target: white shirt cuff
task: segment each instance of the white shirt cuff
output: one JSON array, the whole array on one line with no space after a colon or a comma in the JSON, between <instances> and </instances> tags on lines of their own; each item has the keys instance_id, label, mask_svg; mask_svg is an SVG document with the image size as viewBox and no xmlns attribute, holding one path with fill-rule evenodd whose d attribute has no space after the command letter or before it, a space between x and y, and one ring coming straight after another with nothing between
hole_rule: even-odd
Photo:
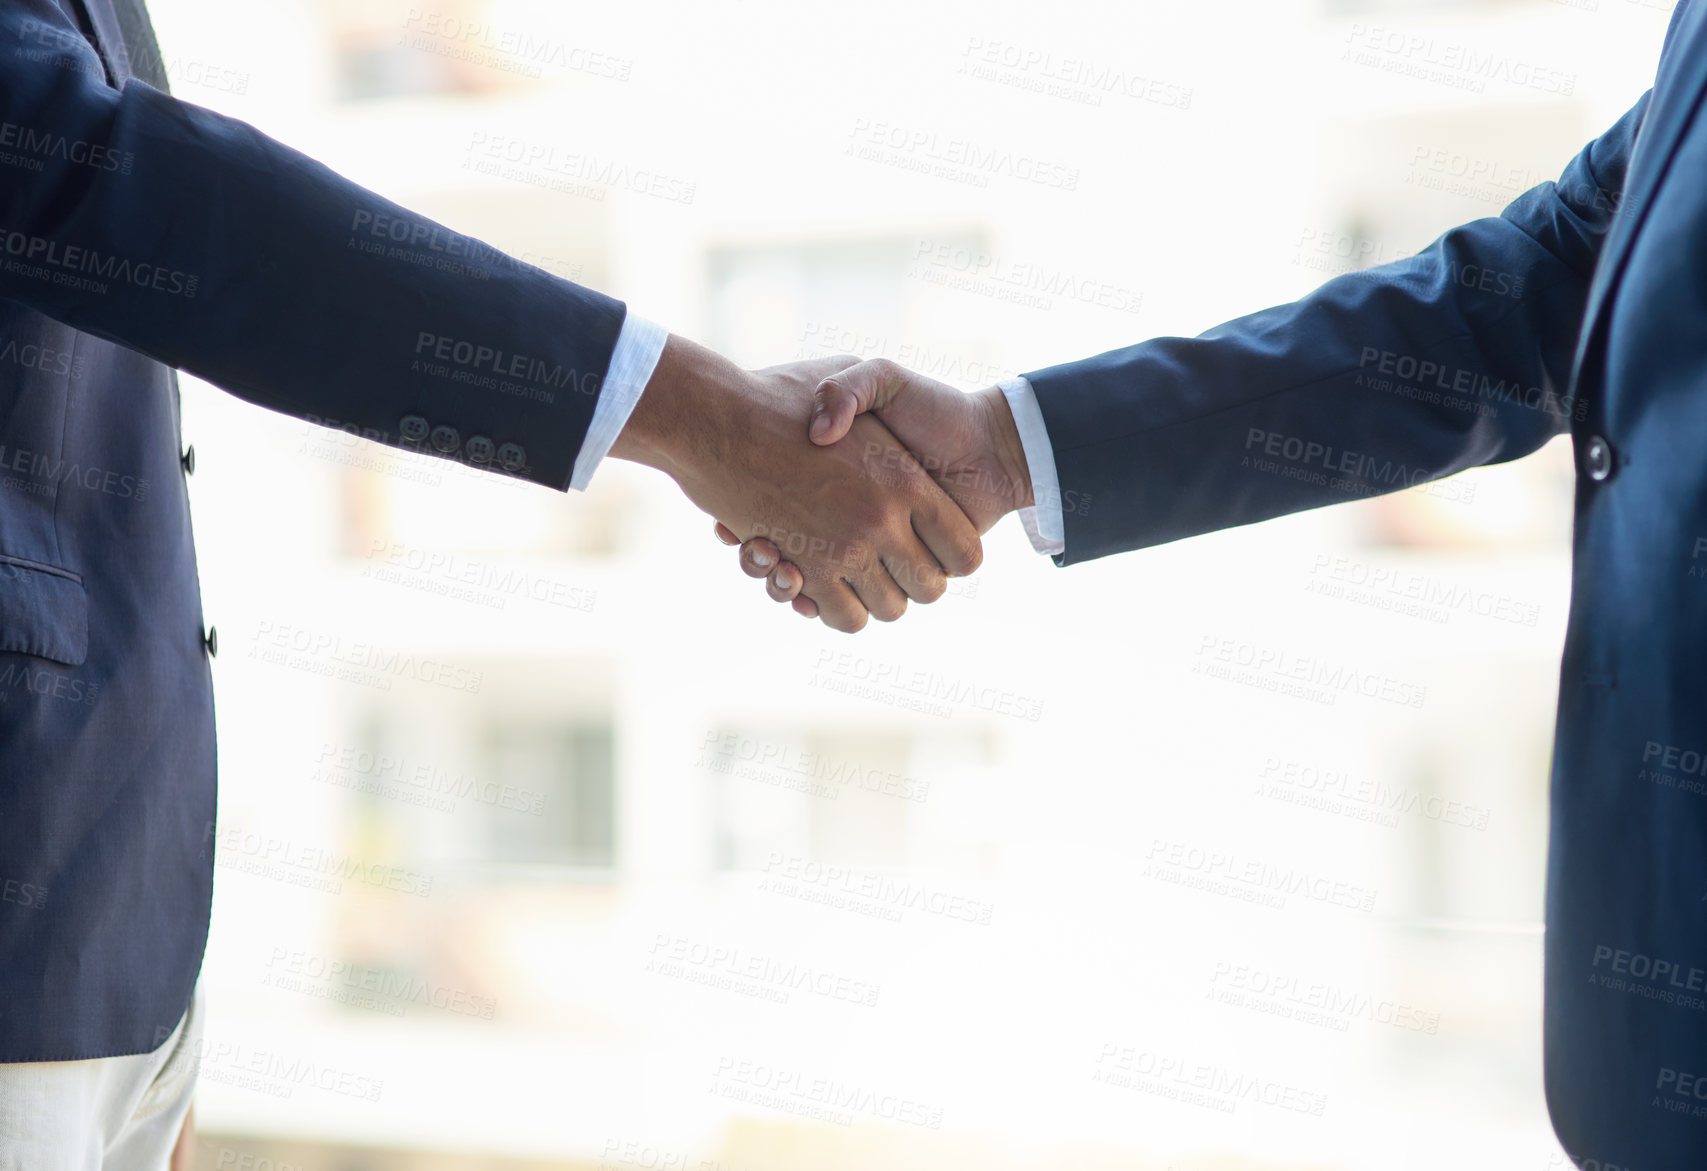
<instances>
[{"instance_id":1,"label":"white shirt cuff","mask_svg":"<svg viewBox=\"0 0 1707 1171\"><path fill-rule=\"evenodd\" d=\"M586 435L575 462L568 488L584 492L597 468L626 424L654 371L668 336L666 329L630 312L626 315L613 350L607 373Z\"/></svg>"},{"instance_id":2,"label":"white shirt cuff","mask_svg":"<svg viewBox=\"0 0 1707 1171\"><path fill-rule=\"evenodd\" d=\"M999 384L1013 414L1030 473L1035 505L1020 511L1021 521L1035 550L1041 554L1054 555L1064 552L1064 519L1057 471L1052 447L1034 389L1026 378L1016 377Z\"/></svg>"}]
</instances>

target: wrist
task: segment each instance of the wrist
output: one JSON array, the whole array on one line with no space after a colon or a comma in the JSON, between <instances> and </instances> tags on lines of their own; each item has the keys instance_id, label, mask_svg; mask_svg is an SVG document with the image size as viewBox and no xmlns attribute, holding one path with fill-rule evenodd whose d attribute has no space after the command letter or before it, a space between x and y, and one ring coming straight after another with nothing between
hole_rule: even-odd
<instances>
[{"instance_id":1,"label":"wrist","mask_svg":"<svg viewBox=\"0 0 1707 1171\"><path fill-rule=\"evenodd\" d=\"M693 468L705 466L707 451L725 431L707 418L716 411L733 408L745 372L712 351L671 333L657 363L626 424L611 445L609 455L659 469L681 484L691 477Z\"/></svg>"},{"instance_id":2,"label":"wrist","mask_svg":"<svg viewBox=\"0 0 1707 1171\"><path fill-rule=\"evenodd\" d=\"M1010 406L1001 388L996 385L977 392L974 397L979 403L989 449L1000 470L1003 484L1012 486L1010 512L1033 507L1035 502L1029 462Z\"/></svg>"}]
</instances>

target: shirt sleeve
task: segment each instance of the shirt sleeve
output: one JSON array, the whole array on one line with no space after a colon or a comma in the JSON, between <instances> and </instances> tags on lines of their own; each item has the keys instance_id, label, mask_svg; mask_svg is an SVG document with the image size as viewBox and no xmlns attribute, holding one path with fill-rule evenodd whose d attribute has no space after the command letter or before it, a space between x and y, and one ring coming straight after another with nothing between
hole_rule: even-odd
<instances>
[{"instance_id":1,"label":"shirt sleeve","mask_svg":"<svg viewBox=\"0 0 1707 1171\"><path fill-rule=\"evenodd\" d=\"M1001 382L1000 387L1011 409L1026 458L1033 490L1034 506L1020 510L1021 521L1034 548L1039 554L1054 555L1064 552L1064 518L1055 459L1049 435L1031 383L1024 376Z\"/></svg>"},{"instance_id":2,"label":"shirt sleeve","mask_svg":"<svg viewBox=\"0 0 1707 1171\"><path fill-rule=\"evenodd\" d=\"M585 437L574 465L569 488L584 492L593 474L628 421L655 369L668 336L666 329L631 312L626 315L614 347L609 367Z\"/></svg>"}]
</instances>

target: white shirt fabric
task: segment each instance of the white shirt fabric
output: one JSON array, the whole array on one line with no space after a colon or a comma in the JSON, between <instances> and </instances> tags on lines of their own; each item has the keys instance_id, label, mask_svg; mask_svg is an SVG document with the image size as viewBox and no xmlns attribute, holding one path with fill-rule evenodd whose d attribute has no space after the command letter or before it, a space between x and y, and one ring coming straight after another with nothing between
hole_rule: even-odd
<instances>
[{"instance_id":1,"label":"white shirt fabric","mask_svg":"<svg viewBox=\"0 0 1707 1171\"><path fill-rule=\"evenodd\" d=\"M51 1062L0 1063L0 1167L62 1171L161 1171L166 1167L193 1099L204 1054L205 997L198 982L186 1014L154 1051L135 1055Z\"/></svg>"},{"instance_id":2,"label":"white shirt fabric","mask_svg":"<svg viewBox=\"0 0 1707 1171\"><path fill-rule=\"evenodd\" d=\"M1034 506L1020 510L1021 521L1035 550L1048 556L1064 552L1064 515L1057 471L1052 447L1034 389L1026 378L1016 377L999 384L1012 412L1026 458L1033 488Z\"/></svg>"},{"instance_id":3,"label":"white shirt fabric","mask_svg":"<svg viewBox=\"0 0 1707 1171\"><path fill-rule=\"evenodd\" d=\"M621 328L589 428L575 462L569 488L584 492L597 468L626 424L655 370L668 335L665 328L629 312Z\"/></svg>"},{"instance_id":4,"label":"white shirt fabric","mask_svg":"<svg viewBox=\"0 0 1707 1171\"><path fill-rule=\"evenodd\" d=\"M654 371L669 333L667 329L629 312L621 328L588 432L575 462L570 488L585 491L594 473L627 422ZM1030 473L1035 505L1020 511L1022 524L1036 552L1052 555L1064 552L1064 516L1053 450L1033 388L1026 378L1016 377L999 384L1013 414Z\"/></svg>"}]
</instances>

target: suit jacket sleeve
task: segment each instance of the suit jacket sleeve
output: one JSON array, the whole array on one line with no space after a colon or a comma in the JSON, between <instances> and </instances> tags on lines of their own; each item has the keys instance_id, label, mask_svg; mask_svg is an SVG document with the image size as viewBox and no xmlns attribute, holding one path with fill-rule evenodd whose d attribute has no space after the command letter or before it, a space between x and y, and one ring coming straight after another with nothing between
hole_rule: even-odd
<instances>
[{"instance_id":1,"label":"suit jacket sleeve","mask_svg":"<svg viewBox=\"0 0 1707 1171\"><path fill-rule=\"evenodd\" d=\"M482 451L504 449L515 474L560 489L567 486L625 316L622 303L538 270L388 202L238 121L183 103L135 81L113 90L95 51L50 0L9 0L0 10L0 295L210 381L256 404L403 446L442 450L453 434L424 439L405 417L452 429L459 445L478 434L493 442L450 451L480 463Z\"/></svg>"},{"instance_id":2,"label":"suit jacket sleeve","mask_svg":"<svg viewBox=\"0 0 1707 1171\"><path fill-rule=\"evenodd\" d=\"M1576 157L1560 177L1520 195L1501 215L1454 228L1417 256L1331 280L1300 301L1228 322L1194 339L1164 338L1029 374L1054 450L1066 527L1062 565L1400 488L1532 452L1580 416L1581 404L1569 399L1571 364L1597 256L1619 210L1627 163L1648 102L1648 96Z\"/></svg>"}]
</instances>

